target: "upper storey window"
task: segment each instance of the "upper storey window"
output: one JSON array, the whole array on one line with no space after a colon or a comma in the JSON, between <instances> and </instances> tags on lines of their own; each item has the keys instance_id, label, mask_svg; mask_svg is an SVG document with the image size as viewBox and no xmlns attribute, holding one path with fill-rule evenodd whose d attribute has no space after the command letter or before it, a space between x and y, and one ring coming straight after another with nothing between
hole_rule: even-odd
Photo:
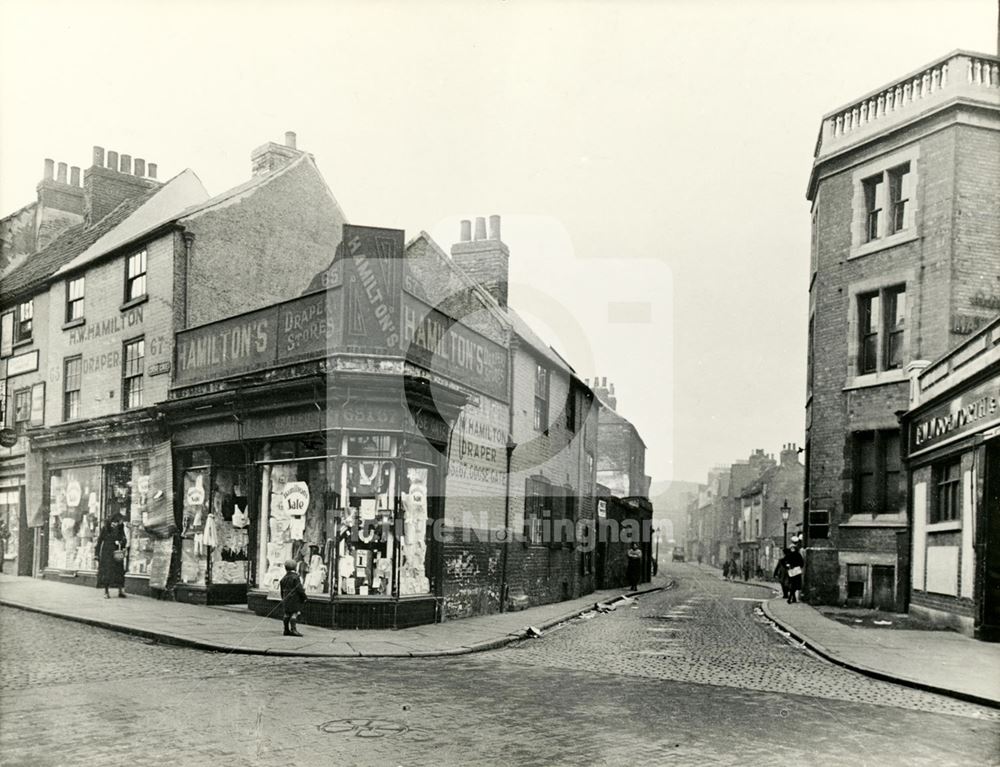
<instances>
[{"instance_id":1,"label":"upper storey window","mask_svg":"<svg viewBox=\"0 0 1000 767\"><path fill-rule=\"evenodd\" d=\"M851 258L860 256L909 241L917 236L917 205L918 147L912 148L869 162L853 173L854 185Z\"/></svg>"}]
</instances>

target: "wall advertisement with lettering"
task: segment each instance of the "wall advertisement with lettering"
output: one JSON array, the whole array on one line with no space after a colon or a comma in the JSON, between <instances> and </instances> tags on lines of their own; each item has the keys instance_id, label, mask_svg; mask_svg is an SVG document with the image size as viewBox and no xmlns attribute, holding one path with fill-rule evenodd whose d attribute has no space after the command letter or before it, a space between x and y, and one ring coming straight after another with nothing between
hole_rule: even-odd
<instances>
[{"instance_id":1,"label":"wall advertisement with lettering","mask_svg":"<svg viewBox=\"0 0 1000 767\"><path fill-rule=\"evenodd\" d=\"M343 305L343 345L346 351L361 351L371 353L397 354L400 342L399 310L402 280L402 259L405 233L401 230L357 226L345 224L343 228L343 240L338 249L338 259L343 265L344 300Z\"/></svg>"}]
</instances>

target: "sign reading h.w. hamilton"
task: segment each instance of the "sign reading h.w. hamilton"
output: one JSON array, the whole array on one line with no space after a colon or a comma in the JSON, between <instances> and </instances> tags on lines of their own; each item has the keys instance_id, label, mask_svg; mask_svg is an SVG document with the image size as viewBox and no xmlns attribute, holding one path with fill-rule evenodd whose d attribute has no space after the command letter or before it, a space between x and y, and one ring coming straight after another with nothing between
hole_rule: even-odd
<instances>
[{"instance_id":1,"label":"sign reading h.w. hamilton","mask_svg":"<svg viewBox=\"0 0 1000 767\"><path fill-rule=\"evenodd\" d=\"M404 233L400 230L357 226L345 224L343 228L343 239L339 248L339 259L343 265L344 302L343 343L347 347L368 352L398 353L400 340L399 307L401 288Z\"/></svg>"}]
</instances>

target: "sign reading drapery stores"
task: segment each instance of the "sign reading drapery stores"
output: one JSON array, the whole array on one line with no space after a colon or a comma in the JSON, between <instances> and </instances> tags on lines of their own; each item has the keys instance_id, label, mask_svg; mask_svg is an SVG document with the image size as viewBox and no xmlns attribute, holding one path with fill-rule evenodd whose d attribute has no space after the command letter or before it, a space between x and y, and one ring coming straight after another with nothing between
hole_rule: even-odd
<instances>
[{"instance_id":1,"label":"sign reading drapery stores","mask_svg":"<svg viewBox=\"0 0 1000 767\"><path fill-rule=\"evenodd\" d=\"M913 420L910 427L910 454L936 446L949 439L984 429L989 425L1000 421L1000 380L994 379L985 382L954 398L931 409Z\"/></svg>"},{"instance_id":2,"label":"sign reading drapery stores","mask_svg":"<svg viewBox=\"0 0 1000 767\"><path fill-rule=\"evenodd\" d=\"M283 363L324 357L334 336L335 318L329 309L334 297L326 292L319 292L259 310L177 333L175 385L190 385L276 366Z\"/></svg>"}]
</instances>

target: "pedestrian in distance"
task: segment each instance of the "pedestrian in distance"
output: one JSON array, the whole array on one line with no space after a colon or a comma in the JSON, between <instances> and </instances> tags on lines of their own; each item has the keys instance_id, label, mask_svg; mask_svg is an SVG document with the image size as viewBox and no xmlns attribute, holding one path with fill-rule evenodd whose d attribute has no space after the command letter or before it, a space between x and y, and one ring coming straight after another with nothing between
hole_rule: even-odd
<instances>
[{"instance_id":1,"label":"pedestrian in distance","mask_svg":"<svg viewBox=\"0 0 1000 767\"><path fill-rule=\"evenodd\" d=\"M284 636L293 636L300 637L304 636L297 629L297 620L306 601L306 593L301 579L297 572L297 563L290 559L285 561L286 574L280 581L279 586L283 609Z\"/></svg>"},{"instance_id":2,"label":"pedestrian in distance","mask_svg":"<svg viewBox=\"0 0 1000 767\"><path fill-rule=\"evenodd\" d=\"M787 559L790 553L790 548L784 548L782 557L777 562L773 575L779 581L782 591L782 596L787 601L789 597L789 579L787 571Z\"/></svg>"},{"instance_id":3,"label":"pedestrian in distance","mask_svg":"<svg viewBox=\"0 0 1000 767\"><path fill-rule=\"evenodd\" d=\"M3 573L4 558L5 560L9 540L11 536L10 530L6 519L0 519L0 573Z\"/></svg>"},{"instance_id":4,"label":"pedestrian in distance","mask_svg":"<svg viewBox=\"0 0 1000 767\"><path fill-rule=\"evenodd\" d=\"M96 552L98 560L97 588L104 587L104 598L110 598L109 588L118 588L118 598L125 598L125 563L127 543L127 538L121 517L116 514L108 518L102 526L96 542Z\"/></svg>"},{"instance_id":5,"label":"pedestrian in distance","mask_svg":"<svg viewBox=\"0 0 1000 767\"><path fill-rule=\"evenodd\" d=\"M788 580L788 585L789 593L787 599L788 603L793 603L797 602L797 592L801 590L802 584L802 574L804 565L804 561L797 547L793 544L790 548L788 554L785 558Z\"/></svg>"},{"instance_id":6,"label":"pedestrian in distance","mask_svg":"<svg viewBox=\"0 0 1000 767\"><path fill-rule=\"evenodd\" d=\"M730 564L730 560L725 560L723 567L723 575L724 579L728 581L730 578L730 571L731 573Z\"/></svg>"},{"instance_id":7,"label":"pedestrian in distance","mask_svg":"<svg viewBox=\"0 0 1000 767\"><path fill-rule=\"evenodd\" d=\"M637 591L641 573L642 553L637 544L638 543L632 542L627 552L627 562L626 575L630 591L634 592Z\"/></svg>"}]
</instances>

